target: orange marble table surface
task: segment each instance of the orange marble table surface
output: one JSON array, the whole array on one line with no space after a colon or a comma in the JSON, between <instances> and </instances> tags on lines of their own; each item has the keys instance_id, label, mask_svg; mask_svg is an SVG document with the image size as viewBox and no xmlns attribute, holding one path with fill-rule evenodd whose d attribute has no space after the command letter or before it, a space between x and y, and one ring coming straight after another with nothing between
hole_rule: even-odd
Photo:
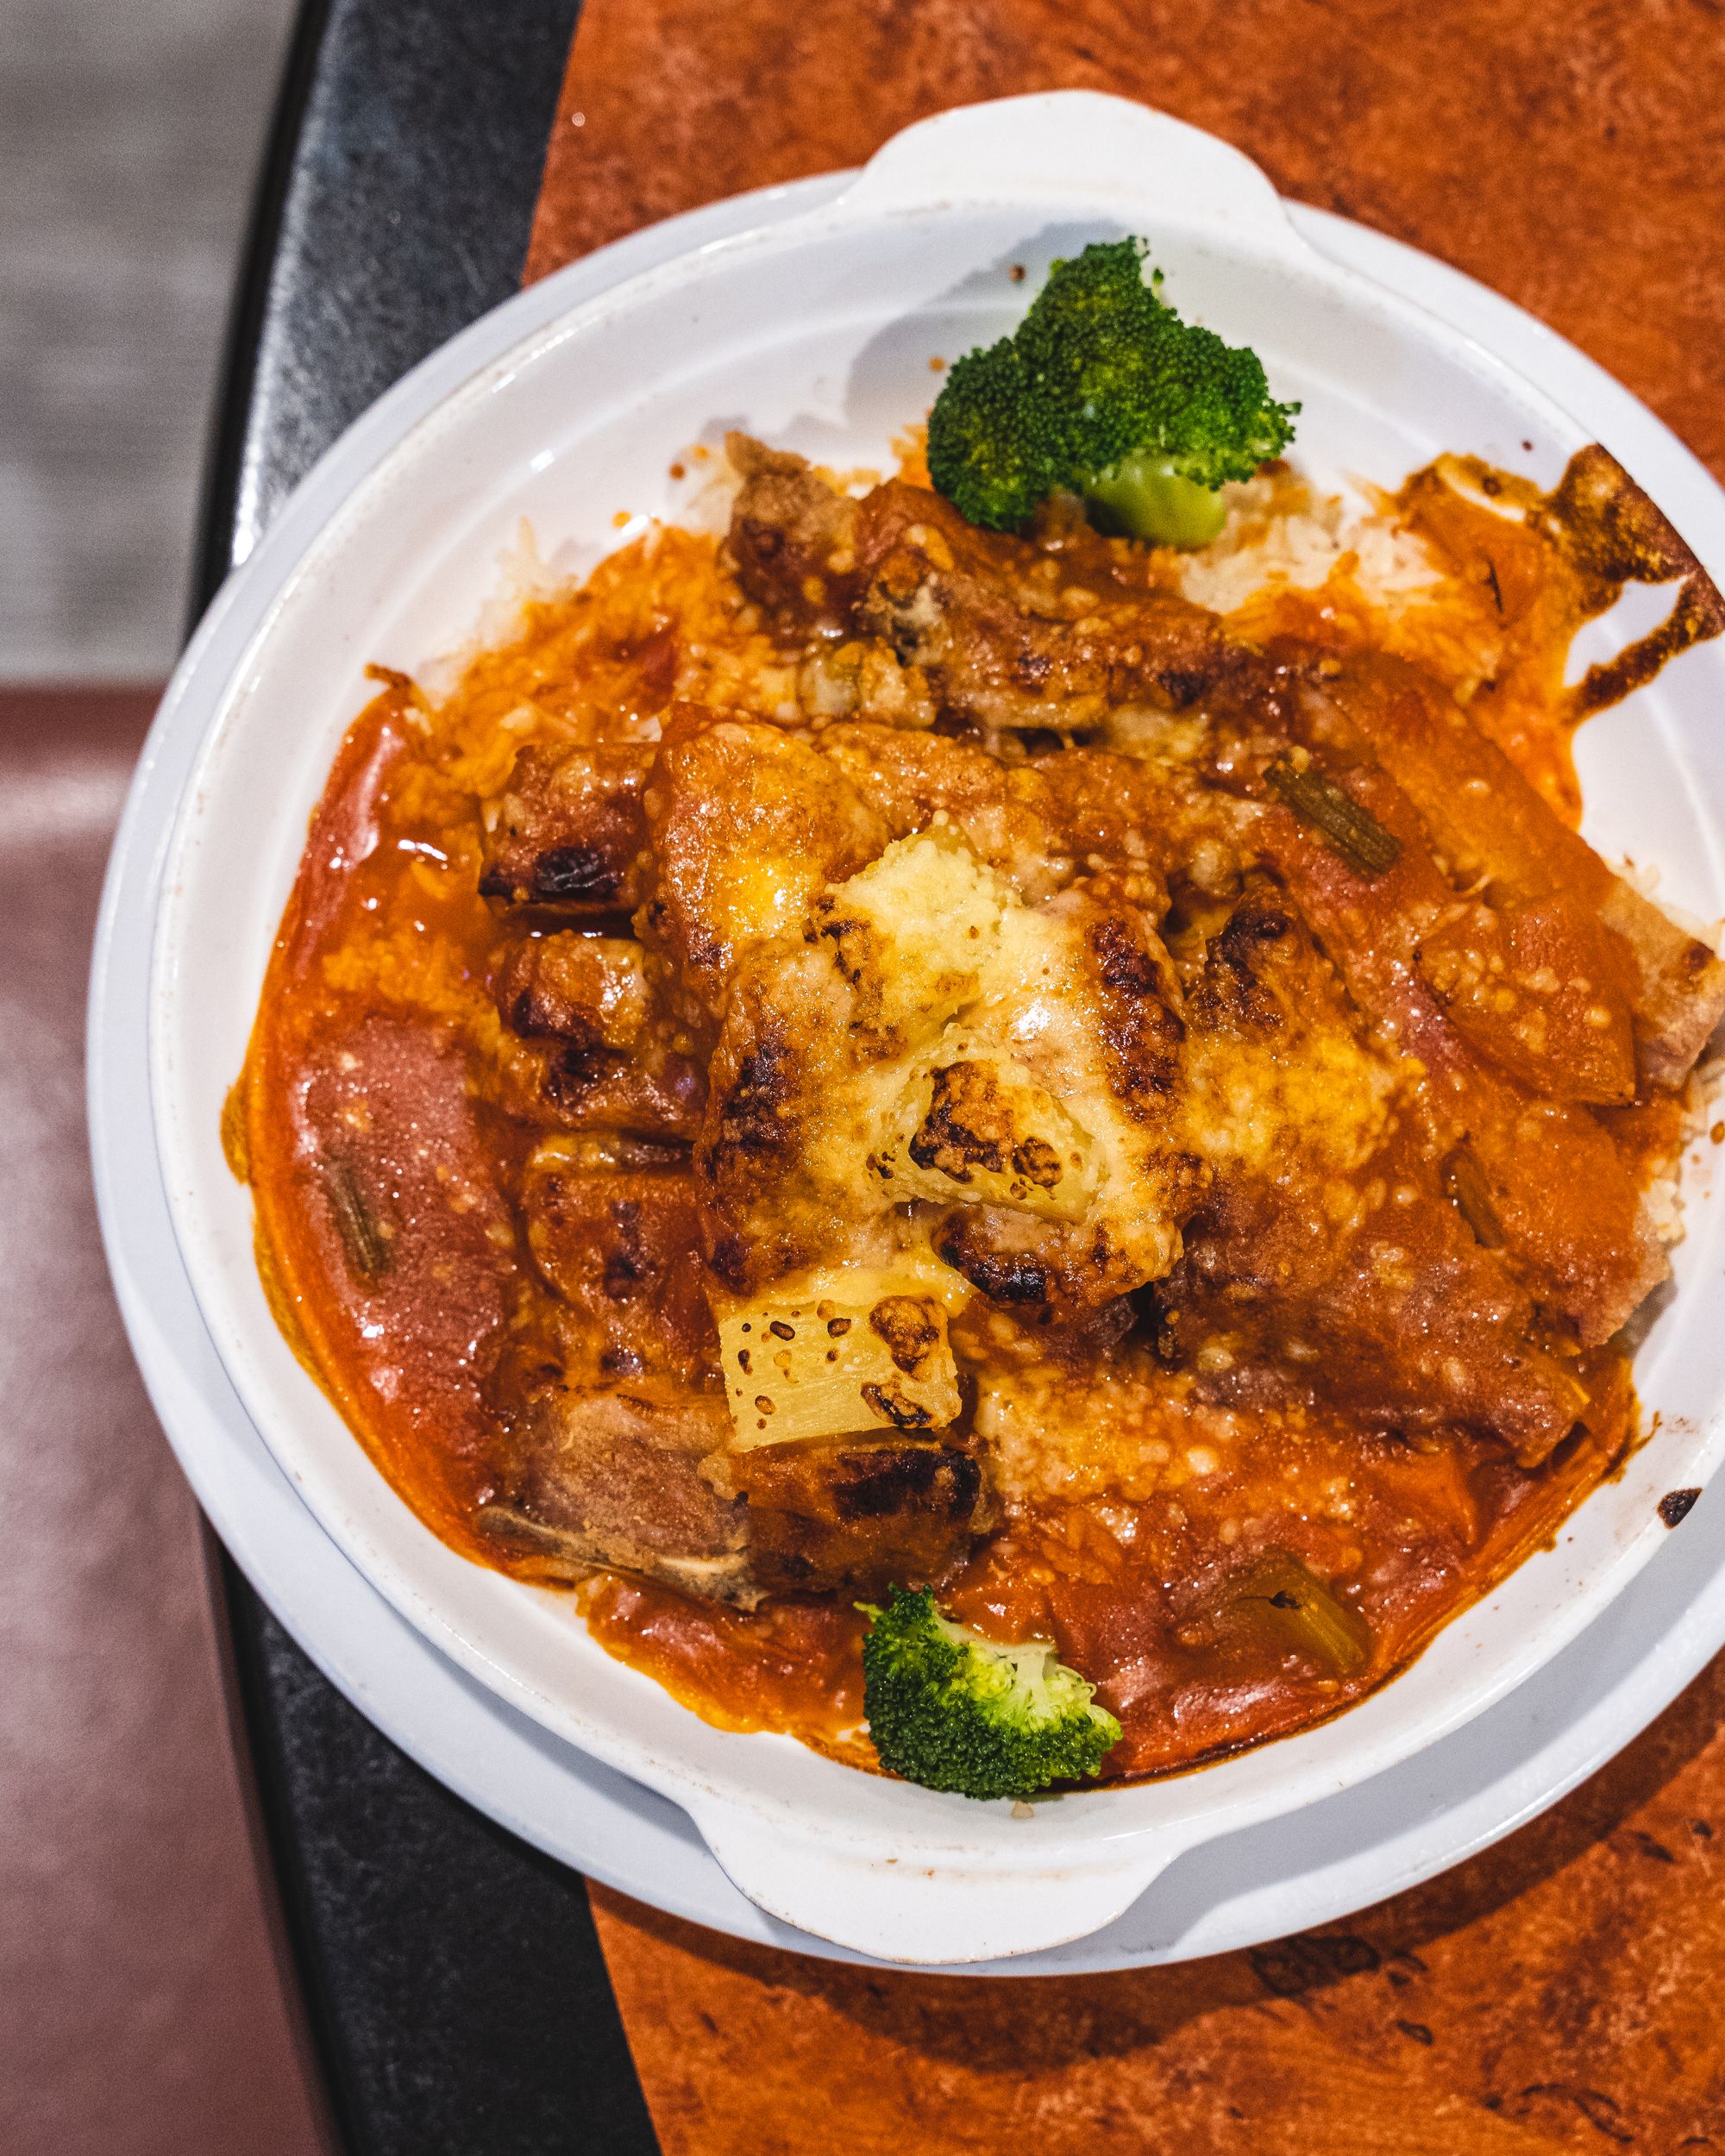
<instances>
[{"instance_id":1,"label":"orange marble table surface","mask_svg":"<svg viewBox=\"0 0 1725 2156\"><path fill-rule=\"evenodd\" d=\"M1252 1951L1159 1971L1085 1978L972 1980L851 1969L729 1941L596 1890L599 1926L667 2156L798 2156L830 2147L850 2156L1090 2156L1098 2145L1173 2156L1464 2156L1546 2149L1725 2150L1725 1664L1716 1664L1632 1748L1555 1809L1471 1863L1335 1927ZM1725 477L1725 3L1709 0L586 0L548 161L528 275L538 275L643 222L745 188L856 163L900 126L947 104L1034 89L1084 85L1134 95L1234 141L1289 195L1340 211L1434 253L1529 307L1619 375Z\"/></svg>"}]
</instances>

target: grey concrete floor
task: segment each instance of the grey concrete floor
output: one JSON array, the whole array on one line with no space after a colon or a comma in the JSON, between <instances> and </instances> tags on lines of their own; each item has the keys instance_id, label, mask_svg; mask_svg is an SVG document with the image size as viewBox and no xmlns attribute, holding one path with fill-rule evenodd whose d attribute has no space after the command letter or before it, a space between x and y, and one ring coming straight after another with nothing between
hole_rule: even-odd
<instances>
[{"instance_id":1,"label":"grey concrete floor","mask_svg":"<svg viewBox=\"0 0 1725 2156\"><path fill-rule=\"evenodd\" d=\"M169 670L180 637L205 436L235 262L292 14L292 0L0 0L0 681L150 681Z\"/></svg>"}]
</instances>

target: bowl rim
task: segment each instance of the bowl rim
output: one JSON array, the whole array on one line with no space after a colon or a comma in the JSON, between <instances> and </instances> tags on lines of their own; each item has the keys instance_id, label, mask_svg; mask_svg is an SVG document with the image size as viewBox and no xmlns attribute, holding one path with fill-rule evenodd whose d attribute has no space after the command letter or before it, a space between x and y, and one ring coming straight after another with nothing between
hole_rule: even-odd
<instances>
[{"instance_id":1,"label":"bowl rim","mask_svg":"<svg viewBox=\"0 0 1725 2156\"><path fill-rule=\"evenodd\" d=\"M196 1219L187 1209L193 1204L184 1179L176 1175L176 1156L164 1134L165 1120L161 1102L172 1080L161 1062L162 1014L168 989L164 986L173 948L172 924L176 884L175 866L181 859L193 819L193 807L210 760L218 752L223 718L230 703L235 680L245 671L253 652L265 646L279 611L297 582L307 574L307 564L315 560L319 545L326 541L342 508L370 488L385 483L396 461L422 453L430 435L423 421L350 486L339 487L336 505L326 516L317 517L301 550L290 565L285 582L249 642L245 654L235 661L210 703L211 714L193 774L185 791L185 796L168 847L157 939L151 999L151 1056L152 1091L159 1140L162 1144L163 1172L173 1214L174 1228L207 1323L253 1416L285 1467L291 1464L274 1439L280 1427L271 1411L260 1414L251 1390L235 1369L231 1340L224 1345L220 1327L210 1319L210 1300L204 1292L205 1280L201 1280ZM723 1840L723 1825L713 1817L713 1807L719 1795L705 1781L692 1788L687 1776L674 1771L675 1762L643 1761L627 1746L609 1745L590 1730L574 1731L567 1714L560 1711L549 1717L542 1711L546 1703L535 1691L520 1688L487 1657L472 1653L469 1643L449 1626L412 1585L392 1578L387 1566L380 1567L373 1552L357 1553L342 1520L332 1521L313 1503L324 1526L394 1605L483 1682L504 1693L538 1718L590 1751L645 1780L688 1806L712 1841L715 1827ZM601 317L605 308L629 304L630 294L637 290L677 284L694 273L709 274L748 246L785 246L790 243L799 219L792 218L750 228L730 241L719 241L674 257L656 270L648 270L643 278L605 285L555 316L549 323L531 332L491 366L473 375L442 398L434 411L443 413L464 398L483 394L492 377L530 365L536 355L545 353ZM1458 1722L1481 1710L1521 1680L1537 1663L1549 1658L1625 1583L1634 1566L1625 1570L1626 1550L1611 1570L1615 1581L1604 1594L1582 1598L1561 1636L1545 1644L1538 1656L1528 1659L1526 1667L1507 1677L1483 1696L1470 1699L1437 1726L1425 1729L1415 1742L1401 1747L1389 1746L1349 1773L1348 1780L1363 1779L1397 1759L1436 1741ZM1308 1802L1337 1784L1333 1771L1319 1775L1318 1784L1297 1797L1285 1797L1273 1803L1230 1807L1221 1813L1209 1808L1202 1833L1191 1839L1205 1839L1270 1812L1293 1808L1295 1802ZM1115 1868L1121 1852L1114 1845L1157 1831L1168 1841L1168 1829L1122 1826L1117 1833L1084 1834L1083 1841L1100 1852L1098 1859ZM317 493L312 482L320 480L325 495L332 492L331 467L352 438L345 436L297 492L293 506L300 510ZM206 642L202 630L183 663L168 701L186 693L182 675L188 682ZM1021 1852L1007 1856L994 1850L984 1867L992 1873L1003 1870L1017 1872L1023 1869ZM1412 304L1397 300L1394 304L1404 316L1419 318L1421 328L1430 335L1436 320ZM1527 383L1517 371L1494 356L1492 366L1515 378L1519 386L1548 405L1552 402ZM275 536L273 532L237 577L243 578L255 570L260 574ZM576 267L593 273L604 273L604 256L595 255ZM1712 493L1716 511L1725 506L1725 499L1703 473L1703 482ZM1351 280L1356 292L1364 282L1351 273L1334 272L1333 281ZM1131 1791L1094 1792L1099 1798L1106 1794L1111 1805L1119 1804ZM1444 335L1472 345L1482 353L1486 349L1460 333L1446 329ZM906 214L905 204L889 205L884 214L895 216ZM1591 438L1571 419L1567 423L1577 439ZM835 204L825 205L811 214L831 217ZM1285 1758L1288 1745L1300 1741L1296 1737L1275 1748ZM967 1845L966 1853L974 1862L983 1855ZM1352 1722L1361 1711L1358 1707L1339 1720ZM229 597L225 592L212 612L212 620ZM1067 1868L1064 1874L1069 1887L1076 1883ZM782 196L784 190L764 191L767 196ZM1258 1747L1257 1752L1244 1757L1262 1756L1267 1747ZM288 521L285 514L276 529L279 532ZM1332 276L1331 266L1325 265L1322 274ZM1068 1857L1069 1866L1077 1854L1075 1850ZM940 126L938 122L923 123L925 128ZM1309 267L1318 258L1311 257L1304 266ZM1306 254L1304 241L1294 241ZM847 197L842 193L837 199L841 205ZM791 1921L806 1921L807 1918L797 1915ZM1138 1786L1170 1787L1167 1783ZM381 1569L386 1581L378 1579ZM1167 1854L1177 1853L1170 1846Z\"/></svg>"}]
</instances>

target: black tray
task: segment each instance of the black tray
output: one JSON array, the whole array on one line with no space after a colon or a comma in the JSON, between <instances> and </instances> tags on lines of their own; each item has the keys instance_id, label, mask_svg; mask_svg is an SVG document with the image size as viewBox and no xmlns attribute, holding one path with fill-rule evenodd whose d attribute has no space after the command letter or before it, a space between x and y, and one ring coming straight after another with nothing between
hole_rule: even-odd
<instances>
[{"instance_id":1,"label":"black tray","mask_svg":"<svg viewBox=\"0 0 1725 2156\"><path fill-rule=\"evenodd\" d=\"M227 1601L240 1705L289 1939L337 2135L360 2156L656 2156L657 2147L594 1932L583 1881L485 1820L409 1760L327 1683L225 1557L217 1573ZM197 611L254 543L298 479L349 423L416 360L517 288L579 0L307 0L294 34L239 284L211 454L198 568Z\"/></svg>"}]
</instances>

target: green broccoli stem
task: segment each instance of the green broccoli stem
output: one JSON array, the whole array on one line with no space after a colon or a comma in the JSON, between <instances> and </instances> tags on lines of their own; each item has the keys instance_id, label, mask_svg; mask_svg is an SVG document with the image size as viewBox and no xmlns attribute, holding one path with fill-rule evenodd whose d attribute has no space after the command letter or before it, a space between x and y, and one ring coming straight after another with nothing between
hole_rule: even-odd
<instances>
[{"instance_id":1,"label":"green broccoli stem","mask_svg":"<svg viewBox=\"0 0 1725 2156\"><path fill-rule=\"evenodd\" d=\"M1083 497L1100 528L1151 542L1190 551L1208 544L1221 533L1227 512L1220 492L1202 486L1173 471L1170 458L1148 451L1131 454L1083 486Z\"/></svg>"}]
</instances>

